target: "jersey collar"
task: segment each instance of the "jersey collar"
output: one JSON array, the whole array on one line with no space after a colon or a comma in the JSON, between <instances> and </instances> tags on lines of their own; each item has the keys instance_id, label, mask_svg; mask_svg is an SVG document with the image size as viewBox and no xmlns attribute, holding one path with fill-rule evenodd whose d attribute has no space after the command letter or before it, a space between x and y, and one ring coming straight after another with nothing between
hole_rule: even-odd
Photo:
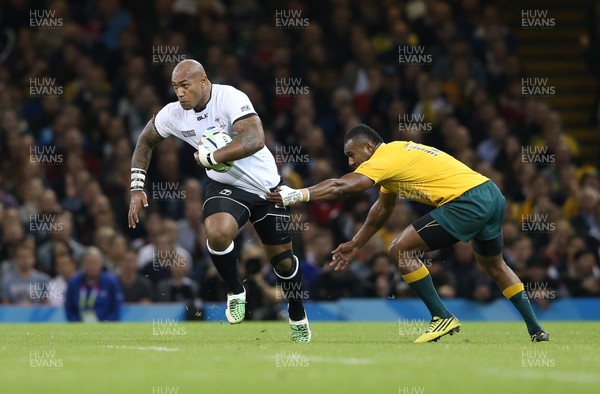
<instances>
[{"instance_id":1,"label":"jersey collar","mask_svg":"<svg viewBox=\"0 0 600 394\"><path fill-rule=\"evenodd\" d=\"M194 108L193 109L193 110L195 114L200 113L206 110L207 107L212 97L212 94L213 84L211 83L209 95L209 97L204 107L198 111Z\"/></svg>"}]
</instances>

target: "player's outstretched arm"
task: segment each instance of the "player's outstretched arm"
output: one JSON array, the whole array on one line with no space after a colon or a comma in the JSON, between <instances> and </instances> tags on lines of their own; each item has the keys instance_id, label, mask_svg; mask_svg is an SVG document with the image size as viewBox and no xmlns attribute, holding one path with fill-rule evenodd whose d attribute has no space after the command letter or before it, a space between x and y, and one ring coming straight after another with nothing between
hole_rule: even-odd
<instances>
[{"instance_id":1,"label":"player's outstretched arm","mask_svg":"<svg viewBox=\"0 0 600 394\"><path fill-rule=\"evenodd\" d=\"M378 199L371 208L364 224L351 241L339 245L333 252L333 258L330 264L335 270L344 269L358 251L385 223L389 218L393 211L397 200L397 195L394 193L386 193L380 192Z\"/></svg>"},{"instance_id":2,"label":"player's outstretched arm","mask_svg":"<svg viewBox=\"0 0 600 394\"><path fill-rule=\"evenodd\" d=\"M249 156L257 152L265 146L265 137L261 121L258 116L254 115L234 122L233 127L238 135L232 142L214 152L214 160L219 163L235 161Z\"/></svg>"},{"instance_id":3,"label":"player's outstretched arm","mask_svg":"<svg viewBox=\"0 0 600 394\"><path fill-rule=\"evenodd\" d=\"M154 124L154 118L152 118L144 128L138 139L135 149L133 153L131 168L131 183L130 204L128 216L128 223L130 228L135 228L139 220L138 213L142 206L148 206L146 193L144 191L144 185L146 172L150 162L153 148L164 139L156 130Z\"/></svg>"},{"instance_id":4,"label":"player's outstretched arm","mask_svg":"<svg viewBox=\"0 0 600 394\"><path fill-rule=\"evenodd\" d=\"M364 175L356 173L350 173L339 178L326 180L318 184L308 188L302 189L292 189L286 186L283 186L274 192L267 194L266 199L277 204L286 206L300 202L324 200L330 200L335 199L345 194L354 193L364 191L370 188L374 185L374 181Z\"/></svg>"}]
</instances>

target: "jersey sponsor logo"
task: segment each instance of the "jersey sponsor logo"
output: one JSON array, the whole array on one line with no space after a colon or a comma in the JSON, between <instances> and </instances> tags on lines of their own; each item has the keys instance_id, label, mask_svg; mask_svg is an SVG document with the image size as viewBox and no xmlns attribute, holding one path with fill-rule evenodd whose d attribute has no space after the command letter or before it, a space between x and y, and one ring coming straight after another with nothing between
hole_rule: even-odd
<instances>
[{"instance_id":1,"label":"jersey sponsor logo","mask_svg":"<svg viewBox=\"0 0 600 394\"><path fill-rule=\"evenodd\" d=\"M195 130L183 130L181 132L184 137L194 137L196 134Z\"/></svg>"},{"instance_id":2,"label":"jersey sponsor logo","mask_svg":"<svg viewBox=\"0 0 600 394\"><path fill-rule=\"evenodd\" d=\"M408 151L417 150L417 151L421 151L425 153L427 153L433 156L438 156L439 150L435 148L427 146L412 142L411 142L404 148Z\"/></svg>"},{"instance_id":3,"label":"jersey sponsor logo","mask_svg":"<svg viewBox=\"0 0 600 394\"><path fill-rule=\"evenodd\" d=\"M244 105L241 107L241 111L250 111L250 106L248 105Z\"/></svg>"},{"instance_id":4,"label":"jersey sponsor logo","mask_svg":"<svg viewBox=\"0 0 600 394\"><path fill-rule=\"evenodd\" d=\"M208 114L208 113L201 115L197 117L197 120L200 121L207 118Z\"/></svg>"},{"instance_id":5,"label":"jersey sponsor logo","mask_svg":"<svg viewBox=\"0 0 600 394\"><path fill-rule=\"evenodd\" d=\"M229 189L223 189L218 193L221 195L228 196L232 194L232 191Z\"/></svg>"}]
</instances>

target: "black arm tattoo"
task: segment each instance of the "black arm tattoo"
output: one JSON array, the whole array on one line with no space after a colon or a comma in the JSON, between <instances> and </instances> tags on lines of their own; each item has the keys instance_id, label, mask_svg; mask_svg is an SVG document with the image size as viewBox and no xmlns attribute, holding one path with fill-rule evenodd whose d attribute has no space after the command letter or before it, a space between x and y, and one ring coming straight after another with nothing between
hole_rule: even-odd
<instances>
[{"instance_id":1,"label":"black arm tattoo","mask_svg":"<svg viewBox=\"0 0 600 394\"><path fill-rule=\"evenodd\" d=\"M138 139L133 155L131 165L132 168L140 168L146 171L148 167L151 159L153 147L165 139L156 131L154 124L154 116L144 128Z\"/></svg>"},{"instance_id":2,"label":"black arm tattoo","mask_svg":"<svg viewBox=\"0 0 600 394\"><path fill-rule=\"evenodd\" d=\"M238 135L232 142L216 151L214 157L217 162L232 161L244 158L255 153L264 147L265 143L264 131L259 117L254 115L237 121L233 125Z\"/></svg>"},{"instance_id":3,"label":"black arm tattoo","mask_svg":"<svg viewBox=\"0 0 600 394\"><path fill-rule=\"evenodd\" d=\"M242 146L243 151L246 156L254 153L261 149L264 145L264 133L262 128L262 124L258 116L250 116L250 117L240 120L234 124L234 127L239 136L238 139Z\"/></svg>"}]
</instances>

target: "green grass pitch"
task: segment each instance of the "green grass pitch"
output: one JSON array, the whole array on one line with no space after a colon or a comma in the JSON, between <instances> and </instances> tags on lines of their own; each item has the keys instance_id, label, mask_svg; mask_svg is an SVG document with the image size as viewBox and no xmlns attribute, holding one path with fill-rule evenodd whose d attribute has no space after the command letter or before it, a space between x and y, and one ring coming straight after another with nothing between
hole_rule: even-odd
<instances>
[{"instance_id":1,"label":"green grass pitch","mask_svg":"<svg viewBox=\"0 0 600 394\"><path fill-rule=\"evenodd\" d=\"M358 323L312 323L313 341L309 344L291 344L286 322L248 322L234 326L228 324L169 322L159 323L77 325L53 324L0 324L0 393L148 393L280 393L284 394L341 393L397 394L438 393L600 393L600 322L547 322L544 327L551 333L551 343L530 344L523 323L486 323L464 322L460 334L444 337L438 343L418 344L411 343L422 328L422 322Z\"/></svg>"}]
</instances>

